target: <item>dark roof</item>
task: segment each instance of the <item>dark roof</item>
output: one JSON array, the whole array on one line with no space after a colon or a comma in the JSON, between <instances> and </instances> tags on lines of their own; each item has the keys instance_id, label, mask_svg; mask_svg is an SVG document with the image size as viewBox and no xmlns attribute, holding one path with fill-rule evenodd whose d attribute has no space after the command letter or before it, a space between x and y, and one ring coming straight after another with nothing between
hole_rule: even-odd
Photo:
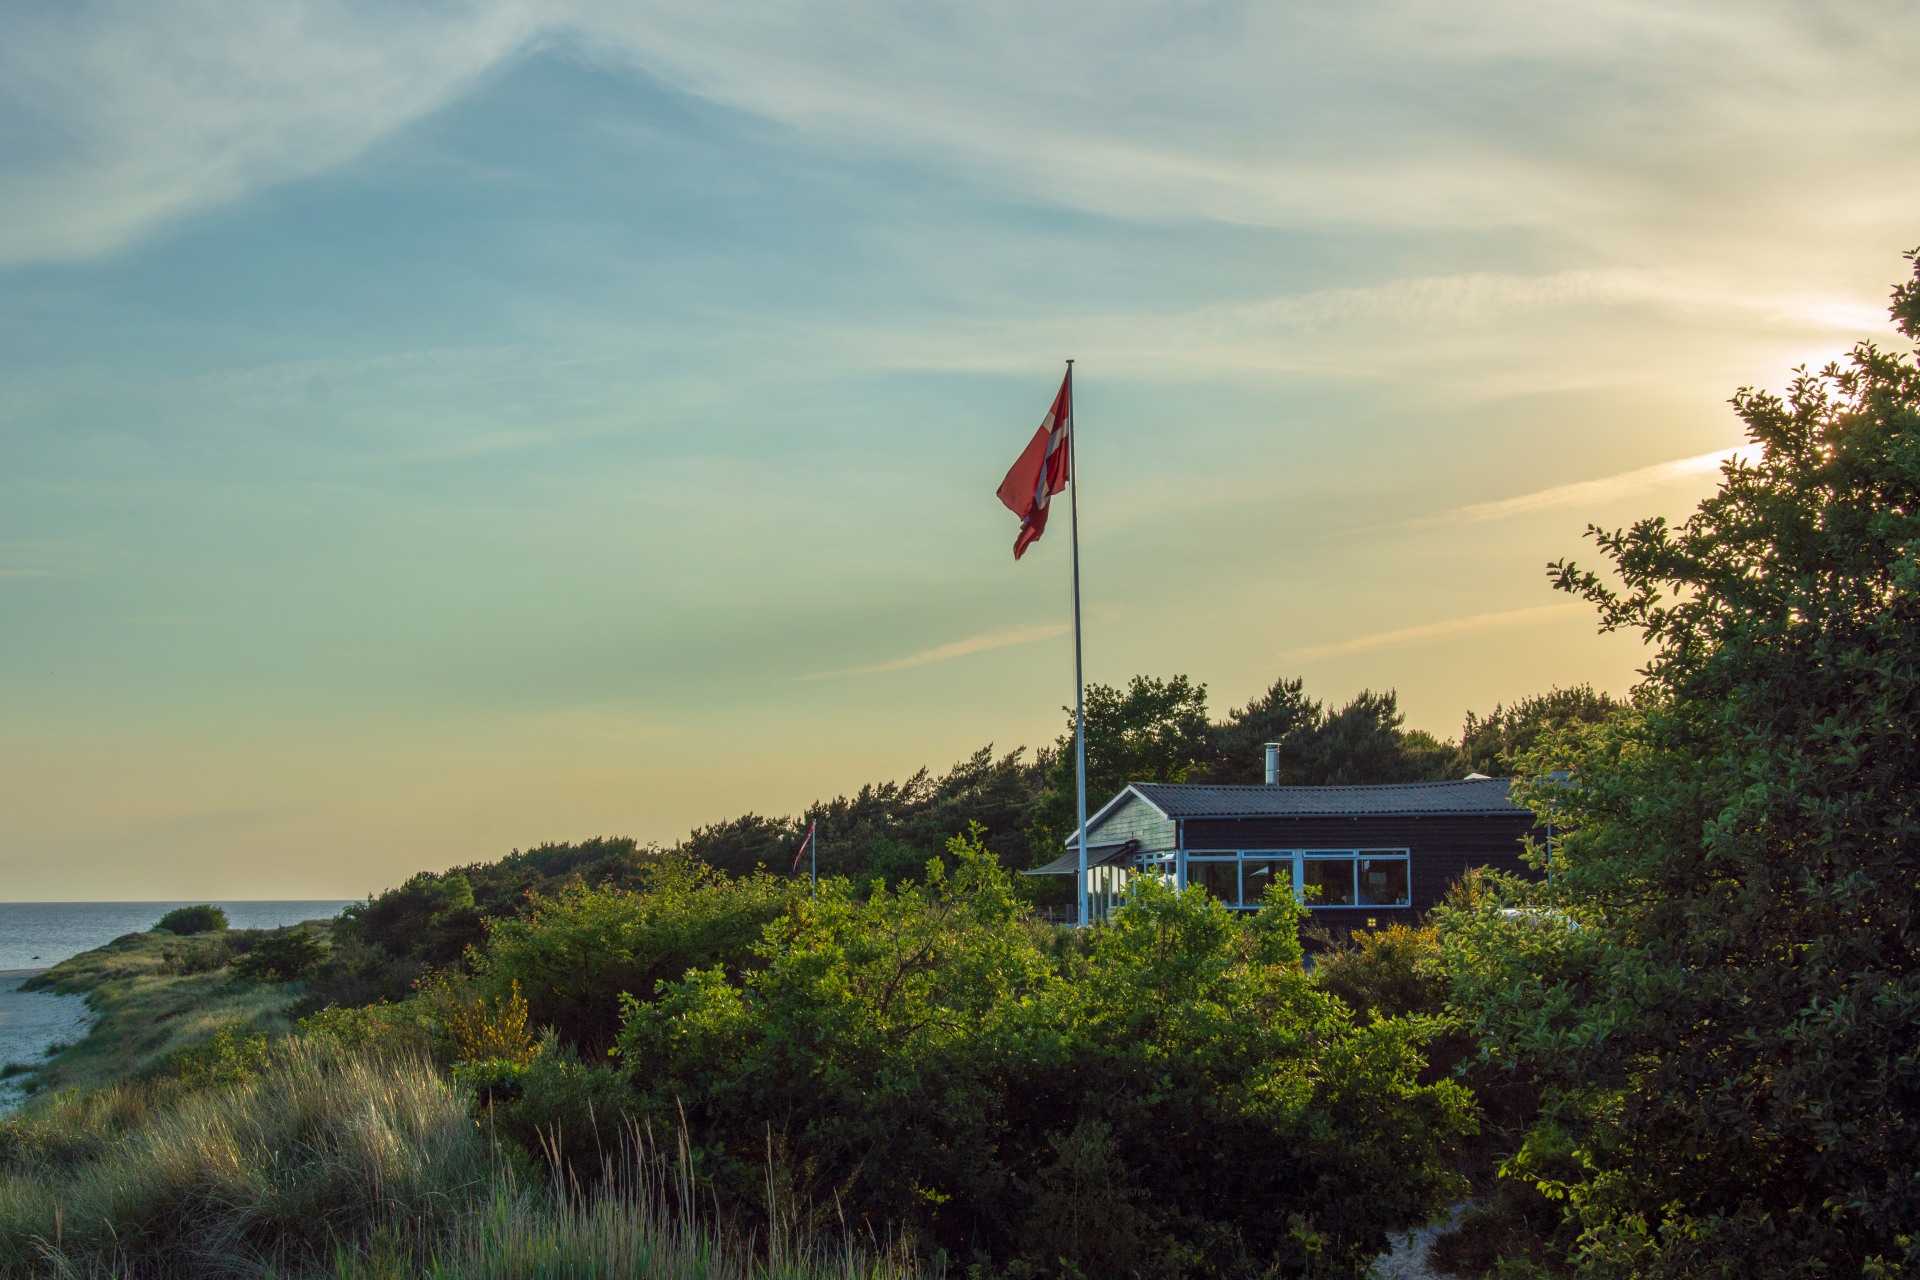
<instances>
[{"instance_id":1,"label":"dark roof","mask_svg":"<svg viewBox=\"0 0 1920 1280\"><path fill-rule=\"evenodd\" d=\"M1129 860L1139 849L1138 840L1129 839L1117 844L1096 844L1090 841L1088 848L1088 866L1095 867ZM1027 876L1050 875L1078 875L1077 832L1073 839L1076 846L1066 854L1042 866L1020 873Z\"/></svg>"},{"instance_id":2,"label":"dark roof","mask_svg":"<svg viewBox=\"0 0 1920 1280\"><path fill-rule=\"evenodd\" d=\"M1209 785L1136 783L1129 788L1169 818L1217 818L1300 816L1434 816L1464 814L1524 814L1529 812L1510 799L1510 779L1481 778L1467 780L1344 786Z\"/></svg>"}]
</instances>

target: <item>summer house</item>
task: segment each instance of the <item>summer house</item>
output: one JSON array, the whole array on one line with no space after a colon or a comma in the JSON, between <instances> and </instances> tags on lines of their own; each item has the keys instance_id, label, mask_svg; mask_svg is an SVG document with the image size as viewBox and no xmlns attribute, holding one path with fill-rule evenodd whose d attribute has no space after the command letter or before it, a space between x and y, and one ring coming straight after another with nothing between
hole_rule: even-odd
<instances>
[{"instance_id":1,"label":"summer house","mask_svg":"<svg viewBox=\"0 0 1920 1280\"><path fill-rule=\"evenodd\" d=\"M1270 885L1287 885L1321 922L1340 927L1379 927L1392 922L1411 922L1443 898L1450 884L1474 866L1526 873L1522 840L1535 829L1535 816L1512 800L1509 780L1476 775L1457 781L1341 786L1131 784L1088 819L1089 910L1098 920L1119 904L1132 874L1169 876L1182 888L1197 884L1235 910L1256 910ZM1068 837L1066 855L1026 874L1076 875L1078 866L1077 834Z\"/></svg>"}]
</instances>

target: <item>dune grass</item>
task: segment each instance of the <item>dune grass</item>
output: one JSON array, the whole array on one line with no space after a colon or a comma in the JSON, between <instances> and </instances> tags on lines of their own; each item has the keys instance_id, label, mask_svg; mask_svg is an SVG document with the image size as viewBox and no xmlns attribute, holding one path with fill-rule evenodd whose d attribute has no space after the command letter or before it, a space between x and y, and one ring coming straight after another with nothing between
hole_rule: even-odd
<instances>
[{"instance_id":1,"label":"dune grass","mask_svg":"<svg viewBox=\"0 0 1920 1280\"><path fill-rule=\"evenodd\" d=\"M135 1083L47 1100L4 1126L5 1173L0 1175L0 1273L26 1275L123 1269L142 1276L264 1274L307 1267L343 1242L373 1238L383 1231L436 1232L456 1220L488 1187L494 1156L461 1100L425 1066L329 1053L292 1041L259 1076L237 1085L186 1092Z\"/></svg>"},{"instance_id":2,"label":"dune grass","mask_svg":"<svg viewBox=\"0 0 1920 1280\"><path fill-rule=\"evenodd\" d=\"M0 1274L27 1278L334 1277L339 1280L633 1277L687 1280L902 1280L915 1274L911 1262L848 1243L799 1243L789 1231L758 1241L726 1228L695 1191L684 1152L669 1157L639 1135L608 1159L591 1189L548 1176L493 1143L467 1097L419 1058L372 1055L295 1037L276 1046L262 1070L238 1084L188 1089L177 1079L129 1081L97 1091L50 1096L0 1123Z\"/></svg>"},{"instance_id":3,"label":"dune grass","mask_svg":"<svg viewBox=\"0 0 1920 1280\"><path fill-rule=\"evenodd\" d=\"M280 1035L292 1030L288 1012L300 995L288 984L235 981L223 966L199 972L182 972L197 966L182 960L228 944L218 932L183 939L167 933L149 932L128 935L68 960L27 981L21 989L84 996L93 1018L86 1036L32 1067L31 1091L92 1090L151 1073L173 1055L223 1030ZM310 926L323 936L332 922L322 921Z\"/></svg>"}]
</instances>

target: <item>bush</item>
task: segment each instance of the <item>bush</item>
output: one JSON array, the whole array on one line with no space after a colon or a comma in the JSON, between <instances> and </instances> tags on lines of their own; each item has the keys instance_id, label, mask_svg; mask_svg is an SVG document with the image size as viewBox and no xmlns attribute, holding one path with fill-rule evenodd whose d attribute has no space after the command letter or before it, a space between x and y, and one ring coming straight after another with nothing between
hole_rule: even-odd
<instances>
[{"instance_id":1,"label":"bush","mask_svg":"<svg viewBox=\"0 0 1920 1280\"><path fill-rule=\"evenodd\" d=\"M896 1225L930 1244L1033 1274L1358 1274L1394 1231L1421 1223L1465 1185L1441 1164L1446 1145L1471 1128L1470 1098L1454 1083L1420 1084L1422 1023L1390 1018L1359 1026L1301 971L1297 905L1284 895L1245 923L1198 891L1181 895L1148 880L1114 920L1059 956L1041 944L1005 874L985 849L961 839L950 847L954 873L930 863L924 882L858 899L845 881L829 882L766 926L753 963L736 973L709 967L666 986L654 1005L630 999L618 1052L652 1120L666 1130L684 1113L716 1179L740 1201L767 1203L769 1159L794 1179L786 1198Z\"/></svg>"},{"instance_id":2,"label":"bush","mask_svg":"<svg viewBox=\"0 0 1920 1280\"><path fill-rule=\"evenodd\" d=\"M233 957L233 949L226 941L217 939L198 939L164 949L161 970L164 974L184 976L216 971L226 966Z\"/></svg>"},{"instance_id":3,"label":"bush","mask_svg":"<svg viewBox=\"0 0 1920 1280\"><path fill-rule=\"evenodd\" d=\"M510 982L507 994L491 997L473 992L471 983L449 975L440 975L436 980L422 986L420 998L451 1044L453 1062L505 1062L522 1067L540 1052L539 1038L528 1029L528 1003L521 995L517 979Z\"/></svg>"},{"instance_id":4,"label":"bush","mask_svg":"<svg viewBox=\"0 0 1920 1280\"><path fill-rule=\"evenodd\" d=\"M540 1162L557 1161L575 1180L590 1181L599 1176L605 1156L631 1140L634 1126L644 1115L639 1097L621 1073L604 1066L588 1066L565 1050L543 1053L511 1074L509 1087L495 1088L493 1083L508 1084L509 1073L497 1070L487 1081L492 1108L489 1118L493 1131Z\"/></svg>"},{"instance_id":5,"label":"bush","mask_svg":"<svg viewBox=\"0 0 1920 1280\"><path fill-rule=\"evenodd\" d=\"M1438 965L1440 955L1438 938L1432 929L1394 924L1378 931L1352 930L1349 943L1316 954L1314 980L1359 1015L1377 1012L1384 1016L1415 1014L1437 1015L1444 1011L1447 985Z\"/></svg>"},{"instance_id":6,"label":"bush","mask_svg":"<svg viewBox=\"0 0 1920 1280\"><path fill-rule=\"evenodd\" d=\"M230 963L233 976L246 979L285 982L298 980L326 958L327 948L304 923L296 928L273 931L255 939L250 949Z\"/></svg>"},{"instance_id":7,"label":"bush","mask_svg":"<svg viewBox=\"0 0 1920 1280\"><path fill-rule=\"evenodd\" d=\"M333 1047L359 1053L379 1053L391 1056L431 1059L436 1038L430 1016L422 1001L408 1001L397 1004L385 1002L354 1008L331 1005L298 1020L298 1034Z\"/></svg>"},{"instance_id":8,"label":"bush","mask_svg":"<svg viewBox=\"0 0 1920 1280\"><path fill-rule=\"evenodd\" d=\"M177 907L166 912L156 924L154 930L184 936L207 932L224 931L230 926L224 909L207 904Z\"/></svg>"},{"instance_id":9,"label":"bush","mask_svg":"<svg viewBox=\"0 0 1920 1280\"><path fill-rule=\"evenodd\" d=\"M526 994L533 1023L552 1028L562 1041L590 1057L603 1055L619 1033L622 997L651 1000L659 983L679 980L691 969L716 966L732 974L753 963L761 928L805 894L804 885L762 874L731 880L688 858L667 858L647 868L638 890L570 885L552 899L536 899L529 918L492 920L489 944L475 969L478 983L500 996L516 985Z\"/></svg>"}]
</instances>

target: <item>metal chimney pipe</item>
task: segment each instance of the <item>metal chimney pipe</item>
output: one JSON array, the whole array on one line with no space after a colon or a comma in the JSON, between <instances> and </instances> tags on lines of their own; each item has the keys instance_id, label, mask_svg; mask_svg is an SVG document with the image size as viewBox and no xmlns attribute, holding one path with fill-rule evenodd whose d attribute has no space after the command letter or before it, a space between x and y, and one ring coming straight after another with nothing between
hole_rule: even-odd
<instances>
[{"instance_id":1,"label":"metal chimney pipe","mask_svg":"<svg viewBox=\"0 0 1920 1280\"><path fill-rule=\"evenodd\" d=\"M1269 742L1264 745L1264 781L1267 786L1277 786L1279 778L1279 758L1280 744L1276 742Z\"/></svg>"}]
</instances>

